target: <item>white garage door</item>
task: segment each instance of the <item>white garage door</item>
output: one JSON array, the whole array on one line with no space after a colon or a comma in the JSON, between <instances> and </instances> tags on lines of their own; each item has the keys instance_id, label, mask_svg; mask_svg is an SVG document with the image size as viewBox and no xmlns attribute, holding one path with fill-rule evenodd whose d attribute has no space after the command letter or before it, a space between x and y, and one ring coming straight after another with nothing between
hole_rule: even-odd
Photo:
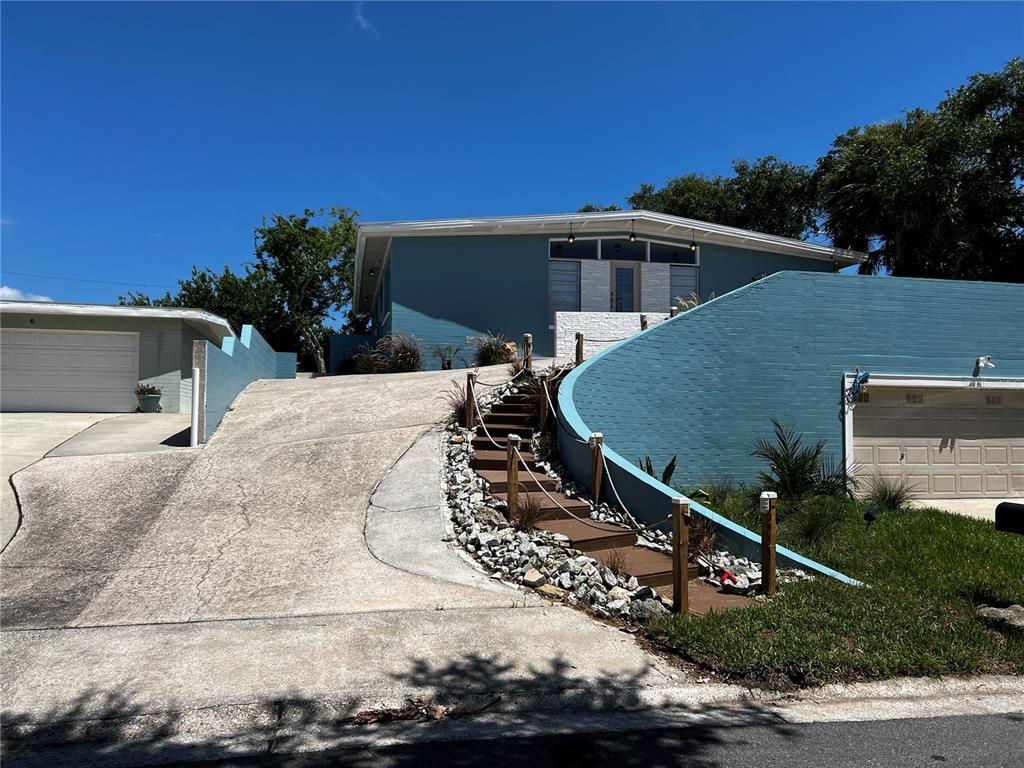
<instances>
[{"instance_id":1,"label":"white garage door","mask_svg":"<svg viewBox=\"0 0 1024 768\"><path fill-rule=\"evenodd\" d=\"M1024 496L1024 392L1015 390L908 389L893 387L869 387L865 401L859 402L853 413L854 457L863 474L909 477L914 484L917 496L925 498Z\"/></svg>"},{"instance_id":2,"label":"white garage door","mask_svg":"<svg viewBox=\"0 0 1024 768\"><path fill-rule=\"evenodd\" d=\"M0 340L0 411L129 412L136 408L134 389L138 381L139 337L137 333L102 333L3 329Z\"/></svg>"}]
</instances>

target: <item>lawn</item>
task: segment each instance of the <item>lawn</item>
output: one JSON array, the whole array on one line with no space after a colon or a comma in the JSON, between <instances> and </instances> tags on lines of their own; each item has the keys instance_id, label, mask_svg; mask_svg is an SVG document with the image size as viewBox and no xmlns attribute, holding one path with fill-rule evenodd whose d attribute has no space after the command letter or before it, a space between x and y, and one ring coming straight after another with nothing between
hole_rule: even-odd
<instances>
[{"instance_id":1,"label":"lawn","mask_svg":"<svg viewBox=\"0 0 1024 768\"><path fill-rule=\"evenodd\" d=\"M788 585L765 605L697 618L668 617L649 627L653 635L667 647L726 676L776 687L912 675L966 674L992 672L1024 673L1024 635L998 632L975 617L974 605L1024 603L1024 537L995 531L991 524L930 509L880 512L874 523L866 527L863 502L824 497L807 500L799 510L779 506L779 542L868 584L868 588L850 587L822 576L812 582ZM749 492L719 492L710 507L754 530L755 511Z\"/></svg>"}]
</instances>

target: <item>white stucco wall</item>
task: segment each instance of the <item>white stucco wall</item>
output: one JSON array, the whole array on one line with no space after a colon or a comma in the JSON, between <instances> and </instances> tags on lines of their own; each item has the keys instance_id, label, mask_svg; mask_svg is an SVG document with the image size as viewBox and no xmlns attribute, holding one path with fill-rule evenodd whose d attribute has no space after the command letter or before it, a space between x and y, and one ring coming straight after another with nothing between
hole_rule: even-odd
<instances>
[{"instance_id":1,"label":"white stucco wall","mask_svg":"<svg viewBox=\"0 0 1024 768\"><path fill-rule=\"evenodd\" d=\"M589 357L616 343L622 339L640 332L640 313L606 312L555 312L555 350L556 358L566 358L573 357L575 353L575 337L577 332L584 333L584 356ZM645 312L650 327L666 320L670 315L666 312Z\"/></svg>"},{"instance_id":2,"label":"white stucco wall","mask_svg":"<svg viewBox=\"0 0 1024 768\"><path fill-rule=\"evenodd\" d=\"M641 277L640 281L641 307L644 312L667 312L671 305L671 268L669 264L655 263L641 263Z\"/></svg>"}]
</instances>

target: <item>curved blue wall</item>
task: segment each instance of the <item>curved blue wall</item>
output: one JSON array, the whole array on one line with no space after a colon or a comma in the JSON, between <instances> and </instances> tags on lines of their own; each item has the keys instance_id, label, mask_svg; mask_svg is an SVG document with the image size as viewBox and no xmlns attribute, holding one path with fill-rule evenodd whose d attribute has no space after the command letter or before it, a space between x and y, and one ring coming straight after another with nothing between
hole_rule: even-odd
<instances>
[{"instance_id":1,"label":"curved blue wall","mask_svg":"<svg viewBox=\"0 0 1024 768\"><path fill-rule=\"evenodd\" d=\"M772 416L793 425L812 442L823 438L836 458L841 460L843 433L839 413L844 374L858 368L880 374L971 376L978 355L993 355L999 377L1024 377L1024 285L783 272L736 290L638 335L590 359L568 376L558 393L562 424L559 441L566 462L580 482L588 483L590 450L571 439L602 431L617 490L637 517L650 523L668 514L673 491L637 470L632 462L648 454L659 469L677 454L676 481L684 486L720 481L751 482L763 465L749 455L753 439L770 433ZM728 547L759 558L759 539L697 504L690 505L714 521ZM821 567L780 549L780 558L821 571Z\"/></svg>"}]
</instances>

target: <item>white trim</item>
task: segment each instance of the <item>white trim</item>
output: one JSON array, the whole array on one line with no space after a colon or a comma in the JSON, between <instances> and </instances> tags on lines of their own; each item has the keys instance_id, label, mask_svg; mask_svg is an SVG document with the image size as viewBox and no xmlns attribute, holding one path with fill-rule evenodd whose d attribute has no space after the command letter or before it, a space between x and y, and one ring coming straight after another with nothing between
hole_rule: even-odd
<instances>
[{"instance_id":1,"label":"white trim","mask_svg":"<svg viewBox=\"0 0 1024 768\"><path fill-rule=\"evenodd\" d=\"M12 332L41 333L80 334L111 335L141 336L139 331L117 331L91 330L43 328L28 327L28 328L3 327L2 330Z\"/></svg>"},{"instance_id":2,"label":"white trim","mask_svg":"<svg viewBox=\"0 0 1024 768\"><path fill-rule=\"evenodd\" d=\"M236 336L227 320L204 310L191 308L146 307L134 306L102 305L40 302L0 301L0 314L26 314L42 316L95 317L166 319L175 319L189 322L198 327L212 337L219 339ZM114 333L114 331L100 331L104 333Z\"/></svg>"},{"instance_id":3,"label":"white trim","mask_svg":"<svg viewBox=\"0 0 1024 768\"><path fill-rule=\"evenodd\" d=\"M925 375L913 376L898 374L871 374L867 382L868 388L883 387L929 389L1000 390L1024 390L1024 378L1008 377L942 376ZM854 468L853 416L855 408L845 409L843 426L844 460L848 472L852 473ZM841 396L845 403L845 393L853 382L855 374L847 373L843 375Z\"/></svg>"}]
</instances>

